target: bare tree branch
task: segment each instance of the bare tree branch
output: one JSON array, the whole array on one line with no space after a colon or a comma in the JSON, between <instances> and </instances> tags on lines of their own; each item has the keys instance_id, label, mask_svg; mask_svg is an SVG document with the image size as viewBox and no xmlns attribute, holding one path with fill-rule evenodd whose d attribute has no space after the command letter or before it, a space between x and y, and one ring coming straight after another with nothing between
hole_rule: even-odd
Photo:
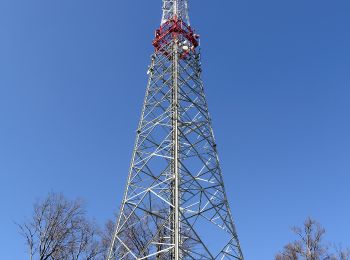
<instances>
[{"instance_id":1,"label":"bare tree branch","mask_svg":"<svg viewBox=\"0 0 350 260\"><path fill-rule=\"evenodd\" d=\"M297 236L298 240L295 241L286 245L282 251L274 258L277 260L300 260L298 259L307 260L350 260L350 250L342 250L339 247L335 254L330 253L328 246L323 242L325 233L325 229L316 221L310 218L308 218L304 223L303 227L293 227L292 230Z\"/></svg>"},{"instance_id":2,"label":"bare tree branch","mask_svg":"<svg viewBox=\"0 0 350 260\"><path fill-rule=\"evenodd\" d=\"M77 260L81 259L88 260L93 260L98 259L100 253L97 227L86 219L84 206L80 200L69 201L62 195L51 193L44 200L34 204L34 212L31 220L19 225L20 232L24 237L29 250L30 259L36 258L42 260L68 260L66 259Z\"/></svg>"}]
</instances>

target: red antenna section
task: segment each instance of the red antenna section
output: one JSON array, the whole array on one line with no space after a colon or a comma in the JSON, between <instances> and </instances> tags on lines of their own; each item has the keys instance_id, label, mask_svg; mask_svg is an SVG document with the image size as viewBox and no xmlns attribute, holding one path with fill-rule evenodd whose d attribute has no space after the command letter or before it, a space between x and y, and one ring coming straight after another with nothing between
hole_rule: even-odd
<instances>
[{"instance_id":1,"label":"red antenna section","mask_svg":"<svg viewBox=\"0 0 350 260\"><path fill-rule=\"evenodd\" d=\"M156 52L161 52L168 57L169 51L168 44L172 42L175 39L177 39L182 50L181 55L182 60L191 52L195 52L195 48L199 46L199 35L194 33L191 27L181 20L176 17L167 21L161 25L159 29L156 30L155 34L155 38L153 41L153 45L155 48Z\"/></svg>"}]
</instances>

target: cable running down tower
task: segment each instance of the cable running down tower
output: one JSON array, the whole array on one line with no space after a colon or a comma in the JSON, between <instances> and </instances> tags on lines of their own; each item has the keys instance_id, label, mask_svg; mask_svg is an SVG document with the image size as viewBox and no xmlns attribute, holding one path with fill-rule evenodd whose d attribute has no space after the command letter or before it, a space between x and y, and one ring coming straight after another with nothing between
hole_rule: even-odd
<instances>
[{"instance_id":1,"label":"cable running down tower","mask_svg":"<svg viewBox=\"0 0 350 260\"><path fill-rule=\"evenodd\" d=\"M190 26L187 0L163 0L163 13L160 28L156 30L153 45L155 49L148 72L149 79L139 125L126 188L116 225L107 260L164 260L235 259L244 260L230 209L227 199L209 114L201 77L199 37Z\"/></svg>"}]
</instances>

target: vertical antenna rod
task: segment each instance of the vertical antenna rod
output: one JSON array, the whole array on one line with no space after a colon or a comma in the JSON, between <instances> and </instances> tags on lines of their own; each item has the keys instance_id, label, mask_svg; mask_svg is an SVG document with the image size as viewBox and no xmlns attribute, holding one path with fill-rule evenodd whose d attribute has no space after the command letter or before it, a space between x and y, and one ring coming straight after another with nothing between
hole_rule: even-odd
<instances>
[{"instance_id":1,"label":"vertical antenna rod","mask_svg":"<svg viewBox=\"0 0 350 260\"><path fill-rule=\"evenodd\" d=\"M174 201L174 247L175 245L174 252L175 260L180 260L180 248L179 250L180 242L180 233L179 212L180 212L179 201L179 150L178 152L179 147L178 140L179 142L178 115L178 42L176 38L173 45L173 87L172 85L173 90L173 94L172 109L174 114L173 117L173 143L174 155L173 159L174 163L174 181L175 183L173 191Z\"/></svg>"},{"instance_id":2,"label":"vertical antenna rod","mask_svg":"<svg viewBox=\"0 0 350 260\"><path fill-rule=\"evenodd\" d=\"M178 41L176 35L173 44L173 76L172 74L173 82L173 96L172 109L174 114L173 119L173 135L174 159L173 157L174 165L174 180L175 184L173 189L174 203L174 242L173 240L174 246L174 260L180 260L180 247L179 249L180 241L180 235L179 212L180 211L179 204L179 168L178 161L179 163L178 152L179 147L178 142L178 97ZM178 16L178 1L174 0L174 13L173 15L176 20Z\"/></svg>"},{"instance_id":3,"label":"vertical antenna rod","mask_svg":"<svg viewBox=\"0 0 350 260\"><path fill-rule=\"evenodd\" d=\"M177 17L178 17L178 0L174 0L174 16Z\"/></svg>"},{"instance_id":4,"label":"vertical antenna rod","mask_svg":"<svg viewBox=\"0 0 350 260\"><path fill-rule=\"evenodd\" d=\"M185 23L188 25L190 25L189 17L188 12L188 0L163 0L163 13L162 17L161 24L163 24L169 20L174 19L175 15Z\"/></svg>"}]
</instances>

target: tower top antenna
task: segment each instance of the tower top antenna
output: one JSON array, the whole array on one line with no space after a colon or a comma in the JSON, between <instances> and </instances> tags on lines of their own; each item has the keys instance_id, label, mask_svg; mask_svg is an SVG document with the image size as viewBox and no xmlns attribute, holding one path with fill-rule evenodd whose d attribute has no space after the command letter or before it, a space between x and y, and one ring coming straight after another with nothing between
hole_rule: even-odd
<instances>
[{"instance_id":1,"label":"tower top antenna","mask_svg":"<svg viewBox=\"0 0 350 260\"><path fill-rule=\"evenodd\" d=\"M163 0L163 13L162 17L161 24L163 24L169 20L174 18L175 16L179 19L180 19L188 25L190 25L190 22L188 12L188 0Z\"/></svg>"}]
</instances>

